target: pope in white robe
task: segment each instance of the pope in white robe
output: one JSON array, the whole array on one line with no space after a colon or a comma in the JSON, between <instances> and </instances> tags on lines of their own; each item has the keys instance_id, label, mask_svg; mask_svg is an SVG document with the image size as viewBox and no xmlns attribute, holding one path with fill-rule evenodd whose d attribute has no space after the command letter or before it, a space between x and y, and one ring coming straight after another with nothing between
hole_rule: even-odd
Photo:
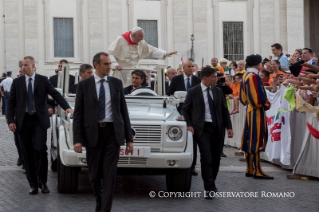
<instances>
[{"instance_id":1,"label":"pope in white robe","mask_svg":"<svg viewBox=\"0 0 319 212\"><path fill-rule=\"evenodd\" d=\"M112 61L112 67L115 71L111 75L117 78L121 79L125 86L132 84L130 79L132 70L126 70L122 70L123 67L132 67L132 69L136 68L138 66L139 60L143 59L147 57L153 57L159 59L163 59L177 53L176 51L169 53L163 50L157 48L150 45L144 40L144 33L143 29L139 27L135 27L130 31L123 34L115 39L108 48L108 52Z\"/></svg>"}]
</instances>

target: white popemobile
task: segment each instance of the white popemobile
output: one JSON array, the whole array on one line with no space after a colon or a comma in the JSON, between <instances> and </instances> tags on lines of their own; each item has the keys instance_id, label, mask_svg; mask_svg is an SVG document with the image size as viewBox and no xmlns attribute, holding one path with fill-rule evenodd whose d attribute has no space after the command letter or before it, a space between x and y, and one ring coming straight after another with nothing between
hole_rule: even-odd
<instances>
[{"instance_id":1,"label":"white popemobile","mask_svg":"<svg viewBox=\"0 0 319 212\"><path fill-rule=\"evenodd\" d=\"M165 96L165 77L163 68L158 65L154 85L154 91L147 88L136 89L130 95L125 95L132 127L134 151L128 155L125 154L125 146L121 146L120 157L118 163L118 174L135 174L133 175L147 174L151 175L158 174L166 175L167 190L174 192L186 192L190 191L192 177L190 168L193 160L193 138L191 133L187 131L186 124L175 107L186 99L186 92L177 92L172 96ZM73 149L73 121L69 114L67 117L64 110L58 106L58 113L52 116L51 153L51 167L52 171L57 171L58 180L57 185L58 191L62 193L76 192L78 189L78 173L81 167L87 167L85 147L82 153L76 153ZM59 90L71 107L74 109L75 99L75 94L68 94L69 70L69 66L64 64L63 71L59 74L57 91Z\"/></svg>"}]
</instances>

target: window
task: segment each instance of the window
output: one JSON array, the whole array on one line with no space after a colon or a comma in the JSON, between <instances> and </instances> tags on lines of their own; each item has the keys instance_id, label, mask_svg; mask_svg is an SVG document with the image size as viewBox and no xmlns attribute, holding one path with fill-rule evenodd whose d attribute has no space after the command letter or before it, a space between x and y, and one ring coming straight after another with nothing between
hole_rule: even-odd
<instances>
[{"instance_id":1,"label":"window","mask_svg":"<svg viewBox=\"0 0 319 212\"><path fill-rule=\"evenodd\" d=\"M74 57L74 46L73 27L73 19L71 18L54 18L54 57Z\"/></svg>"},{"instance_id":2,"label":"window","mask_svg":"<svg viewBox=\"0 0 319 212\"><path fill-rule=\"evenodd\" d=\"M243 36L243 22L223 22L223 40L224 58L231 61L236 61L243 60L244 58Z\"/></svg>"},{"instance_id":3,"label":"window","mask_svg":"<svg viewBox=\"0 0 319 212\"><path fill-rule=\"evenodd\" d=\"M157 20L138 20L138 24L137 25L143 29L145 34L144 35L144 39L148 44L157 48L158 48L158 35ZM157 58L147 57L149 58L144 58L147 59L155 59Z\"/></svg>"}]
</instances>

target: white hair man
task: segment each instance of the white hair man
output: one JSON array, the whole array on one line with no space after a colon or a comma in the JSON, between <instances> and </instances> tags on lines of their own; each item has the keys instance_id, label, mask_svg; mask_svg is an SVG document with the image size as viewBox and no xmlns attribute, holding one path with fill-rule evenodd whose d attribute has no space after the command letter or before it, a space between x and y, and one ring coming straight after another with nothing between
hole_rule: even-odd
<instances>
[{"instance_id":1,"label":"white hair man","mask_svg":"<svg viewBox=\"0 0 319 212\"><path fill-rule=\"evenodd\" d=\"M150 45L144 40L143 41L144 36L144 32L142 28L138 27L134 27L131 31L125 33L118 37L113 41L108 49L108 53L110 54L112 62L112 68L117 70L113 74L114 77L121 79L123 83L127 86L132 80L128 79L131 75L132 71L122 70L122 67L133 67L135 68L138 64L139 60L148 57L153 57L159 59L163 59L177 53L176 51L172 52L167 52L163 50L157 48Z\"/></svg>"}]
</instances>

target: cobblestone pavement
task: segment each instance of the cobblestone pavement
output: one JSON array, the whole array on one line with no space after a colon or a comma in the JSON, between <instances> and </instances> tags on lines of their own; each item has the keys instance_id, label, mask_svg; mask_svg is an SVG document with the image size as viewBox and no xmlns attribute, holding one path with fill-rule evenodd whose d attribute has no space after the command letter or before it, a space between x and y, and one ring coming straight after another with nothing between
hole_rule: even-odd
<instances>
[{"instance_id":1,"label":"cobblestone pavement","mask_svg":"<svg viewBox=\"0 0 319 212\"><path fill-rule=\"evenodd\" d=\"M192 178L191 192L201 192L200 197L186 198L162 198L158 197L158 192L166 190L165 176L117 176L116 191L113 206L113 211L129 211L133 212L150 211L219 211L254 211L258 212L269 211L292 211L290 212L309 211L314 212L319 211L319 193L317 190L319 187L319 182L315 180L288 180L285 175L292 172L280 168L271 164L263 162L262 164L266 172L275 177L275 180L263 181L244 177L245 163L238 160L239 157L234 154L238 150L230 147L225 147L224 151L228 157L221 160L221 167L216 184L219 190L223 192L258 192L258 198L229 198L216 198L212 200L206 200L203 196L203 183L200 175ZM74 194L58 194L56 187L56 173L49 171L48 178L48 187L52 190L50 194L38 194L31 197L28 193L29 187L25 175L20 167L16 166L17 156L12 133L8 131L4 118L0 116L0 211L38 211L36 212L48 211L52 212L69 211L83 212L94 211L95 203L94 197L88 181L87 173L85 169L80 172L79 185L79 191ZM294 192L295 196L292 198L261 197L263 191L268 192ZM154 191L156 195L153 199L149 195L150 191ZM200 164L198 160L196 168L200 173Z\"/></svg>"}]
</instances>

